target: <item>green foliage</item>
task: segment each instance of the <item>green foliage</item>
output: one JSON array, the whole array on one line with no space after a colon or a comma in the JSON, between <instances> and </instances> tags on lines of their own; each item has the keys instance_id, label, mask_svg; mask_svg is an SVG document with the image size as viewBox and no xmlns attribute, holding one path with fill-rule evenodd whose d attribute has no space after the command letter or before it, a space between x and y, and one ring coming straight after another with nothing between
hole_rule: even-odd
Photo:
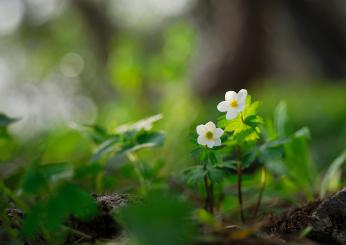
<instances>
[{"instance_id":1,"label":"green foliage","mask_svg":"<svg viewBox=\"0 0 346 245\"><path fill-rule=\"evenodd\" d=\"M22 188L23 192L28 193L37 193L45 188L48 188L50 184L52 184L57 181L71 178L73 174L73 168L71 164L65 163L56 163L46 164L42 165L35 161L31 165L24 174L22 178Z\"/></svg>"},{"instance_id":2,"label":"green foliage","mask_svg":"<svg viewBox=\"0 0 346 245\"><path fill-rule=\"evenodd\" d=\"M162 115L157 115L139 121L133 124L128 124L120 126L115 134L106 133L106 130L99 126L94 126L94 131L103 132L103 140L98 140L98 146L92 158L94 162L98 160L105 155L111 159L119 159L125 155L131 153L136 152L142 149L155 147L163 145L164 139L164 134L161 132L149 130L152 128L152 124L162 118Z\"/></svg>"},{"instance_id":3,"label":"green foliage","mask_svg":"<svg viewBox=\"0 0 346 245\"><path fill-rule=\"evenodd\" d=\"M54 238L54 232L60 231L64 223L71 214L78 218L83 219L87 219L93 217L97 212L97 206L94 198L88 193L76 185L70 184L64 184L56 189L54 193L48 197L48 199L40 201L33 206L28 212L24 219L22 226L22 231L25 236L32 238L38 235L38 232L41 231L45 234L52 234L47 237Z\"/></svg>"},{"instance_id":4,"label":"green foliage","mask_svg":"<svg viewBox=\"0 0 346 245\"><path fill-rule=\"evenodd\" d=\"M260 125L263 124L263 120L261 116L258 115L258 111L260 106L260 102L256 101L256 102L251 103L251 96L247 96L245 108L244 112L240 112L236 118L226 123L225 132L233 132L233 139L237 142L255 141L259 139L260 131ZM225 123L221 122L220 124L225 124Z\"/></svg>"},{"instance_id":5,"label":"green foliage","mask_svg":"<svg viewBox=\"0 0 346 245\"><path fill-rule=\"evenodd\" d=\"M164 140L164 134L158 131L152 130L153 123L161 119L161 114L130 124L119 126L115 133L109 131L98 125L94 125L77 128L81 131L70 131L61 135L57 134L53 135L44 151L23 170L8 178L18 179L18 183L13 183L15 194L1 182L2 189L5 195L0 207L7 207L10 199L26 213L21 226L21 234L30 239L35 239L41 235L48 242L53 241L58 244L63 243L69 231L66 226L69 217L73 216L80 219L88 219L97 214L98 209L95 198L83 188L100 190L109 185L109 182L114 182L114 177L106 175L107 166L120 156L127 156L133 164L133 168L137 171L141 185L148 189L152 183L160 182L159 174L164 164L163 160L149 166L144 160L134 157L142 149L156 147L162 145ZM68 162L58 162L46 163L46 159L54 159L74 153L80 149L77 142L84 144L84 139L79 133L84 132L96 146L95 154L84 164L75 164ZM1 214L5 211L0 209L0 216L3 223L6 217ZM7 229L9 233L13 233L11 229ZM11 120L7 119L9 125ZM56 151L51 152L55 147Z\"/></svg>"},{"instance_id":6,"label":"green foliage","mask_svg":"<svg viewBox=\"0 0 346 245\"><path fill-rule=\"evenodd\" d=\"M171 245L176 245L191 244L191 240L194 228L192 221L192 211L186 203L167 193L153 192L146 196L142 203L124 208L120 211L119 215L122 222L135 237L137 239L137 243L143 245L160 245L164 244Z\"/></svg>"},{"instance_id":7,"label":"green foliage","mask_svg":"<svg viewBox=\"0 0 346 245\"><path fill-rule=\"evenodd\" d=\"M294 135L290 137L289 141L284 145L284 155L285 153L284 161L289 177L295 182L296 186L300 191L304 191L306 195L310 198L312 198L313 188L313 182L315 178L315 170L312 161L307 140L309 139L309 132L307 128L302 129L297 131Z\"/></svg>"}]
</instances>

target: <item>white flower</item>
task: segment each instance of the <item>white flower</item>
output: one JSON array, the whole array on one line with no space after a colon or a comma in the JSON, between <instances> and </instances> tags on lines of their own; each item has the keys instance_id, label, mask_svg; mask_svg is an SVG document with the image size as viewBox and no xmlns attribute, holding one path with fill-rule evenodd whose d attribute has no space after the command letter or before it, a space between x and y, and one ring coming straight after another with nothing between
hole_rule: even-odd
<instances>
[{"instance_id":1,"label":"white flower","mask_svg":"<svg viewBox=\"0 0 346 245\"><path fill-rule=\"evenodd\" d=\"M221 129L216 127L214 123L210 121L204 125L203 124L196 127L196 130L198 134L199 135L197 140L198 144L202 145L206 145L210 148L212 148L215 146L219 146L221 145L221 141L220 137L223 135L224 131Z\"/></svg>"},{"instance_id":2,"label":"white flower","mask_svg":"<svg viewBox=\"0 0 346 245\"><path fill-rule=\"evenodd\" d=\"M220 102L217 106L217 109L221 112L227 112L226 117L227 120L231 120L237 117L238 113L242 112L245 108L246 99L247 95L247 90L243 89L241 89L238 93L231 91L226 92L225 97L225 101Z\"/></svg>"}]
</instances>

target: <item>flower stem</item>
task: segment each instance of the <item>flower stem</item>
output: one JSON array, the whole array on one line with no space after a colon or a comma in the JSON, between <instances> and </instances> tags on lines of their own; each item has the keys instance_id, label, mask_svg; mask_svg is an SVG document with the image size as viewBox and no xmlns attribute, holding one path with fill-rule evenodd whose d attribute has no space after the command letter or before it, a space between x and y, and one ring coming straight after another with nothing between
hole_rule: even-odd
<instances>
[{"instance_id":1,"label":"flower stem","mask_svg":"<svg viewBox=\"0 0 346 245\"><path fill-rule=\"evenodd\" d=\"M264 167L263 166L261 173L261 178L260 189L257 202L254 213L253 218L254 219L256 218L260 205L261 205L263 193L265 188L266 178L266 171Z\"/></svg>"},{"instance_id":2,"label":"flower stem","mask_svg":"<svg viewBox=\"0 0 346 245\"><path fill-rule=\"evenodd\" d=\"M214 192L213 183L210 183L209 187L209 191L210 195L209 193L210 199L210 213L213 214L214 206Z\"/></svg>"},{"instance_id":3,"label":"flower stem","mask_svg":"<svg viewBox=\"0 0 346 245\"><path fill-rule=\"evenodd\" d=\"M238 193L238 200L240 208L240 212L241 222L244 223L245 223L244 213L243 206L242 188L242 171L240 157L241 157L240 148L238 145L237 150L237 175L238 179L237 183Z\"/></svg>"},{"instance_id":4,"label":"flower stem","mask_svg":"<svg viewBox=\"0 0 346 245\"><path fill-rule=\"evenodd\" d=\"M204 177L204 182L206 195L205 202L205 206L204 206L206 211L210 212L212 215L213 211L214 202L213 199L213 185L211 182L209 185L209 179L207 173ZM206 169L206 165L204 165L205 170Z\"/></svg>"}]
</instances>

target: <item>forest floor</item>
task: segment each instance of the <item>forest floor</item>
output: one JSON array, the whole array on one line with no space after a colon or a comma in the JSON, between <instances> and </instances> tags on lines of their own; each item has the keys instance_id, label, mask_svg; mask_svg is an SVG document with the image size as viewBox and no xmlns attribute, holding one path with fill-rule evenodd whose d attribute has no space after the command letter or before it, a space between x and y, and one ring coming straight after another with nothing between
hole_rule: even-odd
<instances>
[{"instance_id":1,"label":"forest floor","mask_svg":"<svg viewBox=\"0 0 346 245\"><path fill-rule=\"evenodd\" d=\"M314 201L300 207L286 210L280 215L269 215L260 220L256 223L242 229L237 226L229 226L223 230L213 231L208 232L215 238L207 241L196 241L195 245L205 245L240 244L249 245L266 244L270 245L275 244L337 244L346 245L346 188L323 200ZM101 211L98 216L88 221L81 221L75 218L71 217L68 224L74 231L79 231L69 235L66 243L71 244L90 242L98 240L111 240L124 238L124 233L122 228L110 213L116 209L126 206L129 201L129 196L125 195L114 194L99 196L95 195L96 199ZM23 213L17 209L8 209L8 216L12 222L13 227L19 228L19 219L23 218Z\"/></svg>"}]
</instances>

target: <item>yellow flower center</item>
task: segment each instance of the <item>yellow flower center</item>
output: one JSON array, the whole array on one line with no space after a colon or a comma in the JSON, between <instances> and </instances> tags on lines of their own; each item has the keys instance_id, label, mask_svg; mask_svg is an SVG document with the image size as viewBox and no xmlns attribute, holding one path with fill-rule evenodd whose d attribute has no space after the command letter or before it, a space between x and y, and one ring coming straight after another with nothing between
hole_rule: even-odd
<instances>
[{"instance_id":1,"label":"yellow flower center","mask_svg":"<svg viewBox=\"0 0 346 245\"><path fill-rule=\"evenodd\" d=\"M238 107L238 103L237 100L232 99L232 100L229 101L229 103L230 107L234 108Z\"/></svg>"},{"instance_id":2,"label":"yellow flower center","mask_svg":"<svg viewBox=\"0 0 346 245\"><path fill-rule=\"evenodd\" d=\"M209 131L205 134L205 136L208 140L212 140L213 138L213 132Z\"/></svg>"}]
</instances>

